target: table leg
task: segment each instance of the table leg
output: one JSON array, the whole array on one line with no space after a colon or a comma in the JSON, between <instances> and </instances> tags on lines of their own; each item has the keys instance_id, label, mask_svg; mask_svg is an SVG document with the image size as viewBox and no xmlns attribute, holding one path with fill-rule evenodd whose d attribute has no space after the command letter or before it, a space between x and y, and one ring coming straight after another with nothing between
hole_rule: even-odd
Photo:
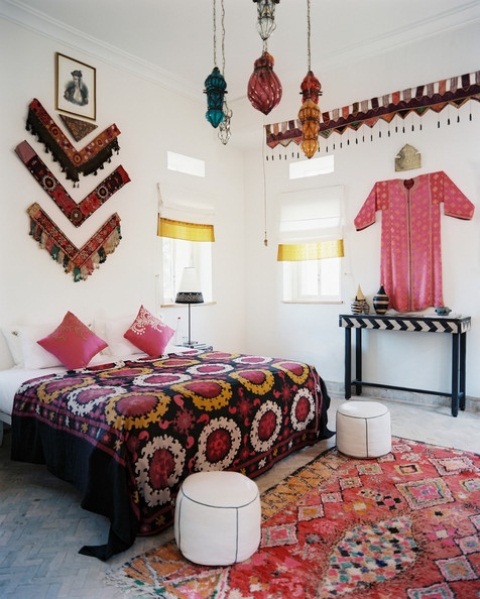
<instances>
[{"instance_id":1,"label":"table leg","mask_svg":"<svg viewBox=\"0 0 480 599\"><path fill-rule=\"evenodd\" d=\"M362 328L356 328L356 351L355 370L355 381L362 381ZM362 390L362 386L359 382L356 385L356 394L361 396Z\"/></svg>"},{"instance_id":2,"label":"table leg","mask_svg":"<svg viewBox=\"0 0 480 599\"><path fill-rule=\"evenodd\" d=\"M460 406L459 406L462 411L465 410L466 404L466 332L460 334Z\"/></svg>"},{"instance_id":3,"label":"table leg","mask_svg":"<svg viewBox=\"0 0 480 599\"><path fill-rule=\"evenodd\" d=\"M458 416L459 404L459 355L460 335L457 333L452 333L452 383L451 406L451 412L454 417Z\"/></svg>"},{"instance_id":4,"label":"table leg","mask_svg":"<svg viewBox=\"0 0 480 599\"><path fill-rule=\"evenodd\" d=\"M345 395L345 399L350 399L351 395L351 333L351 329L347 327L345 329L345 356L344 379Z\"/></svg>"}]
</instances>

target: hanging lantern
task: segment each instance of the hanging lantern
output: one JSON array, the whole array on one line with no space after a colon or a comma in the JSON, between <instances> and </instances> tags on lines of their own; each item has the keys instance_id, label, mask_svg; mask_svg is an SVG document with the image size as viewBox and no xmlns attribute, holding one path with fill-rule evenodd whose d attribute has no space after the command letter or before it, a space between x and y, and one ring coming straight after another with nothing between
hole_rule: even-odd
<instances>
[{"instance_id":1,"label":"hanging lantern","mask_svg":"<svg viewBox=\"0 0 480 599\"><path fill-rule=\"evenodd\" d=\"M216 0L213 0L213 55L214 67L211 73L205 81L205 92L207 96L207 107L206 118L215 129L223 121L225 117L223 109L224 101L224 97L227 92L226 89L227 85L224 77L217 66L216 53ZM223 37L224 39L224 24L223 26L224 13L223 0L221 0L222 10L222 17Z\"/></svg>"},{"instance_id":2,"label":"hanging lantern","mask_svg":"<svg viewBox=\"0 0 480 599\"><path fill-rule=\"evenodd\" d=\"M282 86L279 79L273 70L274 60L273 56L266 51L264 51L261 57L256 60L254 64L254 71L251 76L248 83L248 97L253 107L266 115L279 104L282 96Z\"/></svg>"},{"instance_id":3,"label":"hanging lantern","mask_svg":"<svg viewBox=\"0 0 480 599\"><path fill-rule=\"evenodd\" d=\"M301 84L302 95L303 97L303 102L310 98L318 105L319 98L322 94L321 85L319 81L310 69L307 74L303 80Z\"/></svg>"},{"instance_id":4,"label":"hanging lantern","mask_svg":"<svg viewBox=\"0 0 480 599\"><path fill-rule=\"evenodd\" d=\"M219 126L218 137L225 146L227 144L231 136L231 130L230 125L233 114L233 112L228 106L225 99L223 106L224 119L222 121Z\"/></svg>"},{"instance_id":5,"label":"hanging lantern","mask_svg":"<svg viewBox=\"0 0 480 599\"><path fill-rule=\"evenodd\" d=\"M298 116L302 126L302 139L301 146L307 158L311 158L318 149L319 145L318 140L318 136L320 129L320 109L318 105L320 95L322 95L320 83L311 70L311 33L310 10L310 0L307 0L307 42L308 70L306 75L301 84L301 91L303 99L303 103L299 112Z\"/></svg>"},{"instance_id":6,"label":"hanging lantern","mask_svg":"<svg viewBox=\"0 0 480 599\"><path fill-rule=\"evenodd\" d=\"M275 20L275 4L278 4L280 0L253 0L257 5L257 30L262 40L266 41L270 36L276 27Z\"/></svg>"},{"instance_id":7,"label":"hanging lantern","mask_svg":"<svg viewBox=\"0 0 480 599\"><path fill-rule=\"evenodd\" d=\"M227 85L225 79L216 65L205 81L205 92L207 95L207 105L208 109L206 113L206 117L215 129L224 120L225 116L223 111L224 97Z\"/></svg>"},{"instance_id":8,"label":"hanging lantern","mask_svg":"<svg viewBox=\"0 0 480 599\"><path fill-rule=\"evenodd\" d=\"M317 104L309 97L302 105L298 115L300 121L302 126L302 139L301 146L307 158L311 158L318 149L319 145L318 140L318 136L320 128L320 110Z\"/></svg>"}]
</instances>

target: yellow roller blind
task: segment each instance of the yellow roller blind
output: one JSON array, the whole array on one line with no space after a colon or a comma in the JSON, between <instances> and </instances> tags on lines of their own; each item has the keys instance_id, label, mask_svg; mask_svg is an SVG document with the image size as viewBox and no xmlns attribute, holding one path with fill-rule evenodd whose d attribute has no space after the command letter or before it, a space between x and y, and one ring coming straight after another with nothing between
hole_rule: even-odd
<instances>
[{"instance_id":1,"label":"yellow roller blind","mask_svg":"<svg viewBox=\"0 0 480 599\"><path fill-rule=\"evenodd\" d=\"M206 224L192 223L164 218L159 216L158 219L158 228L157 233L159 236L198 242L215 242L214 231L214 226L210 224Z\"/></svg>"},{"instance_id":2,"label":"yellow roller blind","mask_svg":"<svg viewBox=\"0 0 480 599\"><path fill-rule=\"evenodd\" d=\"M332 240L306 243L288 244L278 244L277 261L294 261L317 260L344 256L343 239Z\"/></svg>"}]
</instances>

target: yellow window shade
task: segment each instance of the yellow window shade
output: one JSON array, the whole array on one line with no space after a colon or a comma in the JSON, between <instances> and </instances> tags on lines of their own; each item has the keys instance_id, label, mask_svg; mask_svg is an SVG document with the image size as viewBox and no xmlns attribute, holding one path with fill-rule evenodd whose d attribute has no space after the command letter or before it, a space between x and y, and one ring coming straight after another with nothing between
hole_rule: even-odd
<instances>
[{"instance_id":1,"label":"yellow window shade","mask_svg":"<svg viewBox=\"0 0 480 599\"><path fill-rule=\"evenodd\" d=\"M159 216L157 234L159 236L198 242L214 242L214 225L206 224L191 223L163 218Z\"/></svg>"},{"instance_id":2,"label":"yellow window shade","mask_svg":"<svg viewBox=\"0 0 480 599\"><path fill-rule=\"evenodd\" d=\"M277 261L294 261L317 260L344 256L343 238L336 240L328 240L308 243L286 244L278 244Z\"/></svg>"}]
</instances>

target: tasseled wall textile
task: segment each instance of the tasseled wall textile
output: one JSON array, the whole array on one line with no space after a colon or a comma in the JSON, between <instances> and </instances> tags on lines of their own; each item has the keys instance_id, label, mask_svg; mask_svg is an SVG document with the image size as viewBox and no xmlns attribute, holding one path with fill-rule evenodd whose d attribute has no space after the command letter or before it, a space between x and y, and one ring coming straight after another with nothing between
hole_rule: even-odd
<instances>
[{"instance_id":1,"label":"tasseled wall textile","mask_svg":"<svg viewBox=\"0 0 480 599\"><path fill-rule=\"evenodd\" d=\"M380 120L390 123L397 114L403 119L408 115L413 113L421 117L429 110L439 112L448 106L461 107L466 101L473 100L480 101L480 71L471 73L387 94L358 102L322 113L319 135L326 139L334 132L341 134L350 129L356 131L365 124L372 128ZM266 144L272 149L279 145L286 146L292 142L298 145L302 142L302 134L301 123L297 118L283 122L265 125Z\"/></svg>"},{"instance_id":2,"label":"tasseled wall textile","mask_svg":"<svg viewBox=\"0 0 480 599\"><path fill-rule=\"evenodd\" d=\"M47 167L29 144L25 141L17 146L15 151L32 175L74 226L78 227L102 205L117 191L131 180L122 166L118 167L78 204L70 195Z\"/></svg>"},{"instance_id":3,"label":"tasseled wall textile","mask_svg":"<svg viewBox=\"0 0 480 599\"><path fill-rule=\"evenodd\" d=\"M65 236L57 226L40 207L36 202L27 209L30 219L30 235L39 243L42 248L46 249L54 260L63 266L64 272L73 274L74 281L86 280L89 275L105 261L108 255L114 252L121 239L120 218L117 213L113 214L89 240L79 249Z\"/></svg>"},{"instance_id":4,"label":"tasseled wall textile","mask_svg":"<svg viewBox=\"0 0 480 599\"><path fill-rule=\"evenodd\" d=\"M120 132L117 126L113 124L95 137L92 141L79 151L75 149L66 136L36 98L30 103L26 126L27 130L34 133L52 155L54 160L59 162L68 179L78 183L80 172L84 175L94 173L103 168L105 162L110 161L114 152L119 152L118 136Z\"/></svg>"}]
</instances>

